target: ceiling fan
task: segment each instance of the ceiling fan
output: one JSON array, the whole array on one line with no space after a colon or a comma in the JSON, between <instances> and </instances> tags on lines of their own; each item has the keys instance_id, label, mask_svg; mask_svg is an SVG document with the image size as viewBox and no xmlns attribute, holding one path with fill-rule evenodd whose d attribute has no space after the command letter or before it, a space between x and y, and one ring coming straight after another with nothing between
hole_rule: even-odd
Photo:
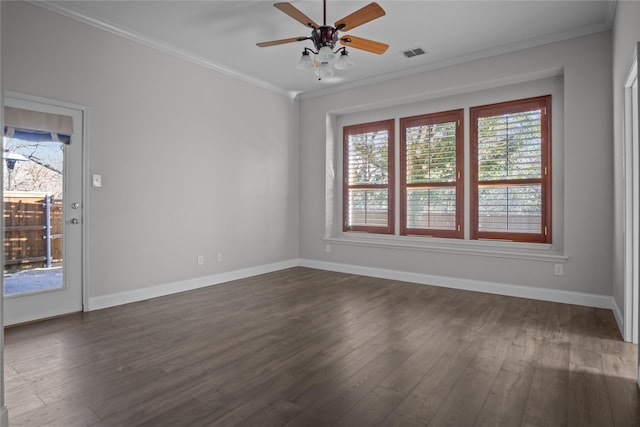
<instances>
[{"instance_id":1,"label":"ceiling fan","mask_svg":"<svg viewBox=\"0 0 640 427\"><path fill-rule=\"evenodd\" d=\"M348 58L347 46L377 54L382 54L388 49L389 45L376 41L349 35L340 36L338 32L352 29L385 15L385 11L375 2L369 4L334 23L334 27L326 24L326 0L323 0L323 25L319 25L289 2L274 3L275 7L304 25L312 29L310 36L303 36L257 43L257 47L266 47L308 40L312 40L316 50L305 47L298 65L299 69L310 69L315 68L319 79L333 75L333 71L329 66L329 62L334 59L339 51L341 56L334 65L337 69L345 69L352 68L355 64ZM337 41L344 46L334 51ZM315 58L311 58L310 53L314 54Z\"/></svg>"}]
</instances>

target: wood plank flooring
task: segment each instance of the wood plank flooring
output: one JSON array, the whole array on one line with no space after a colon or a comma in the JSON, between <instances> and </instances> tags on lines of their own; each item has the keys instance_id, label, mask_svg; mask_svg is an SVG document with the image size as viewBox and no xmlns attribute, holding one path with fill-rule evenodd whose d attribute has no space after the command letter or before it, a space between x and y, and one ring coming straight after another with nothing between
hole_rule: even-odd
<instances>
[{"instance_id":1,"label":"wood plank flooring","mask_svg":"<svg viewBox=\"0 0 640 427\"><path fill-rule=\"evenodd\" d=\"M611 311L485 294L302 268L295 268L217 286L117 307L7 329L5 337L5 386L11 426L471 426L640 426L640 393L635 382L637 346L622 342Z\"/></svg>"}]
</instances>

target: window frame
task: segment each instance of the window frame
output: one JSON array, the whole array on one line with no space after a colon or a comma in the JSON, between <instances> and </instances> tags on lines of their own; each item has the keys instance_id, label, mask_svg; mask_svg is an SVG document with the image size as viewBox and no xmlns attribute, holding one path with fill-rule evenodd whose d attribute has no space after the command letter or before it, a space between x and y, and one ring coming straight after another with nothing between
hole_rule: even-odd
<instances>
[{"instance_id":1,"label":"window frame","mask_svg":"<svg viewBox=\"0 0 640 427\"><path fill-rule=\"evenodd\" d=\"M551 179L552 167L551 161L552 127L551 94L539 97L529 98L479 106L469 108L470 120L470 145L469 149L470 157L470 239L475 240L484 239L505 240L517 242L542 243L552 244L552 183ZM543 110L541 117L541 179L513 179L501 180L497 182L506 185L512 185L540 183L541 187L541 228L540 233L533 233L486 231L479 231L479 190L481 183L478 176L478 118L504 114L513 114L539 108ZM497 181L490 181L493 185Z\"/></svg>"},{"instance_id":2,"label":"window frame","mask_svg":"<svg viewBox=\"0 0 640 427\"><path fill-rule=\"evenodd\" d=\"M349 125L343 127L343 140L342 149L343 171L343 189L342 214L343 232L356 232L376 234L395 234L395 118L386 120ZM388 135L387 160L387 184L369 184L349 185L349 136L354 134L379 131L386 130ZM374 189L376 188L387 189L388 195L387 226L354 226L349 224L349 189Z\"/></svg>"},{"instance_id":3,"label":"window frame","mask_svg":"<svg viewBox=\"0 0 640 427\"><path fill-rule=\"evenodd\" d=\"M407 236L419 236L464 239L464 130L464 109L452 110L401 118L400 123L400 217L400 235ZM455 147L456 151L455 182L451 183L431 183L407 184L407 144L406 129L415 126L428 126L452 121L456 122ZM407 197L409 188L441 188L443 187L455 187L456 193L456 212L455 216L456 226L455 230L447 230L428 228L410 228L407 223Z\"/></svg>"}]
</instances>

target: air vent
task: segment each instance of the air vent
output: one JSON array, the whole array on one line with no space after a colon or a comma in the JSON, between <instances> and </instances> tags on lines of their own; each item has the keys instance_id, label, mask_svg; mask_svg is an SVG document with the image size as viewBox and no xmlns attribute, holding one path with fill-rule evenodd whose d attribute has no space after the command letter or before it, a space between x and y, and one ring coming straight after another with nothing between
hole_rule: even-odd
<instances>
[{"instance_id":1,"label":"air vent","mask_svg":"<svg viewBox=\"0 0 640 427\"><path fill-rule=\"evenodd\" d=\"M416 49L412 49L402 52L402 53L405 57L410 58L417 56L419 56L425 54L426 52L424 49L420 48L414 48Z\"/></svg>"}]
</instances>

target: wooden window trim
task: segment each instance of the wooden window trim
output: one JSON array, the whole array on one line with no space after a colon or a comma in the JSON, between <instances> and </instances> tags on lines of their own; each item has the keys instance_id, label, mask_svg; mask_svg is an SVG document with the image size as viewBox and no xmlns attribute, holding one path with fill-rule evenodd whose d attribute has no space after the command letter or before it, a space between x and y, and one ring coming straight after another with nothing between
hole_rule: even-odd
<instances>
[{"instance_id":1,"label":"wooden window trim","mask_svg":"<svg viewBox=\"0 0 640 427\"><path fill-rule=\"evenodd\" d=\"M489 239L508 240L520 242L547 243L552 243L552 229L551 225L552 211L552 198L551 175L552 171L551 154L551 95L544 96L475 107L470 108L470 156L471 162L470 179L471 183L470 202L470 239ZM479 224L478 193L480 183L478 176L478 118L502 114L516 113L543 107L545 119L541 121L541 156L542 168L541 179L534 182L541 184L542 201L541 222L541 233L493 232L479 231ZM486 185L511 184L520 184L533 183L529 180L508 180L494 181Z\"/></svg>"},{"instance_id":2,"label":"wooden window trim","mask_svg":"<svg viewBox=\"0 0 640 427\"><path fill-rule=\"evenodd\" d=\"M343 163L343 207L342 212L343 232L359 232L377 234L394 234L395 218L394 214L395 210L395 199L394 195L395 189L395 119L391 119L381 121L365 123L347 126L343 127L343 149L342 153ZM388 133L388 184L353 185L349 185L348 176L349 171L348 158L348 135L380 130L386 130ZM389 196L388 203L388 223L386 227L378 226L349 226L348 221L349 202L348 197L349 189L373 189L376 188L386 188Z\"/></svg>"},{"instance_id":3,"label":"wooden window trim","mask_svg":"<svg viewBox=\"0 0 640 427\"><path fill-rule=\"evenodd\" d=\"M400 168L400 212L401 218L400 235L412 235L462 239L464 235L463 225L464 211L464 176L463 172L464 158L464 108L448 111L410 117L400 118L400 157L401 161ZM414 126L435 124L456 121L456 183L407 184L406 157L407 146L406 135L406 128ZM411 228L407 226L407 188L441 188L454 185L456 189L456 230L423 229Z\"/></svg>"}]
</instances>

